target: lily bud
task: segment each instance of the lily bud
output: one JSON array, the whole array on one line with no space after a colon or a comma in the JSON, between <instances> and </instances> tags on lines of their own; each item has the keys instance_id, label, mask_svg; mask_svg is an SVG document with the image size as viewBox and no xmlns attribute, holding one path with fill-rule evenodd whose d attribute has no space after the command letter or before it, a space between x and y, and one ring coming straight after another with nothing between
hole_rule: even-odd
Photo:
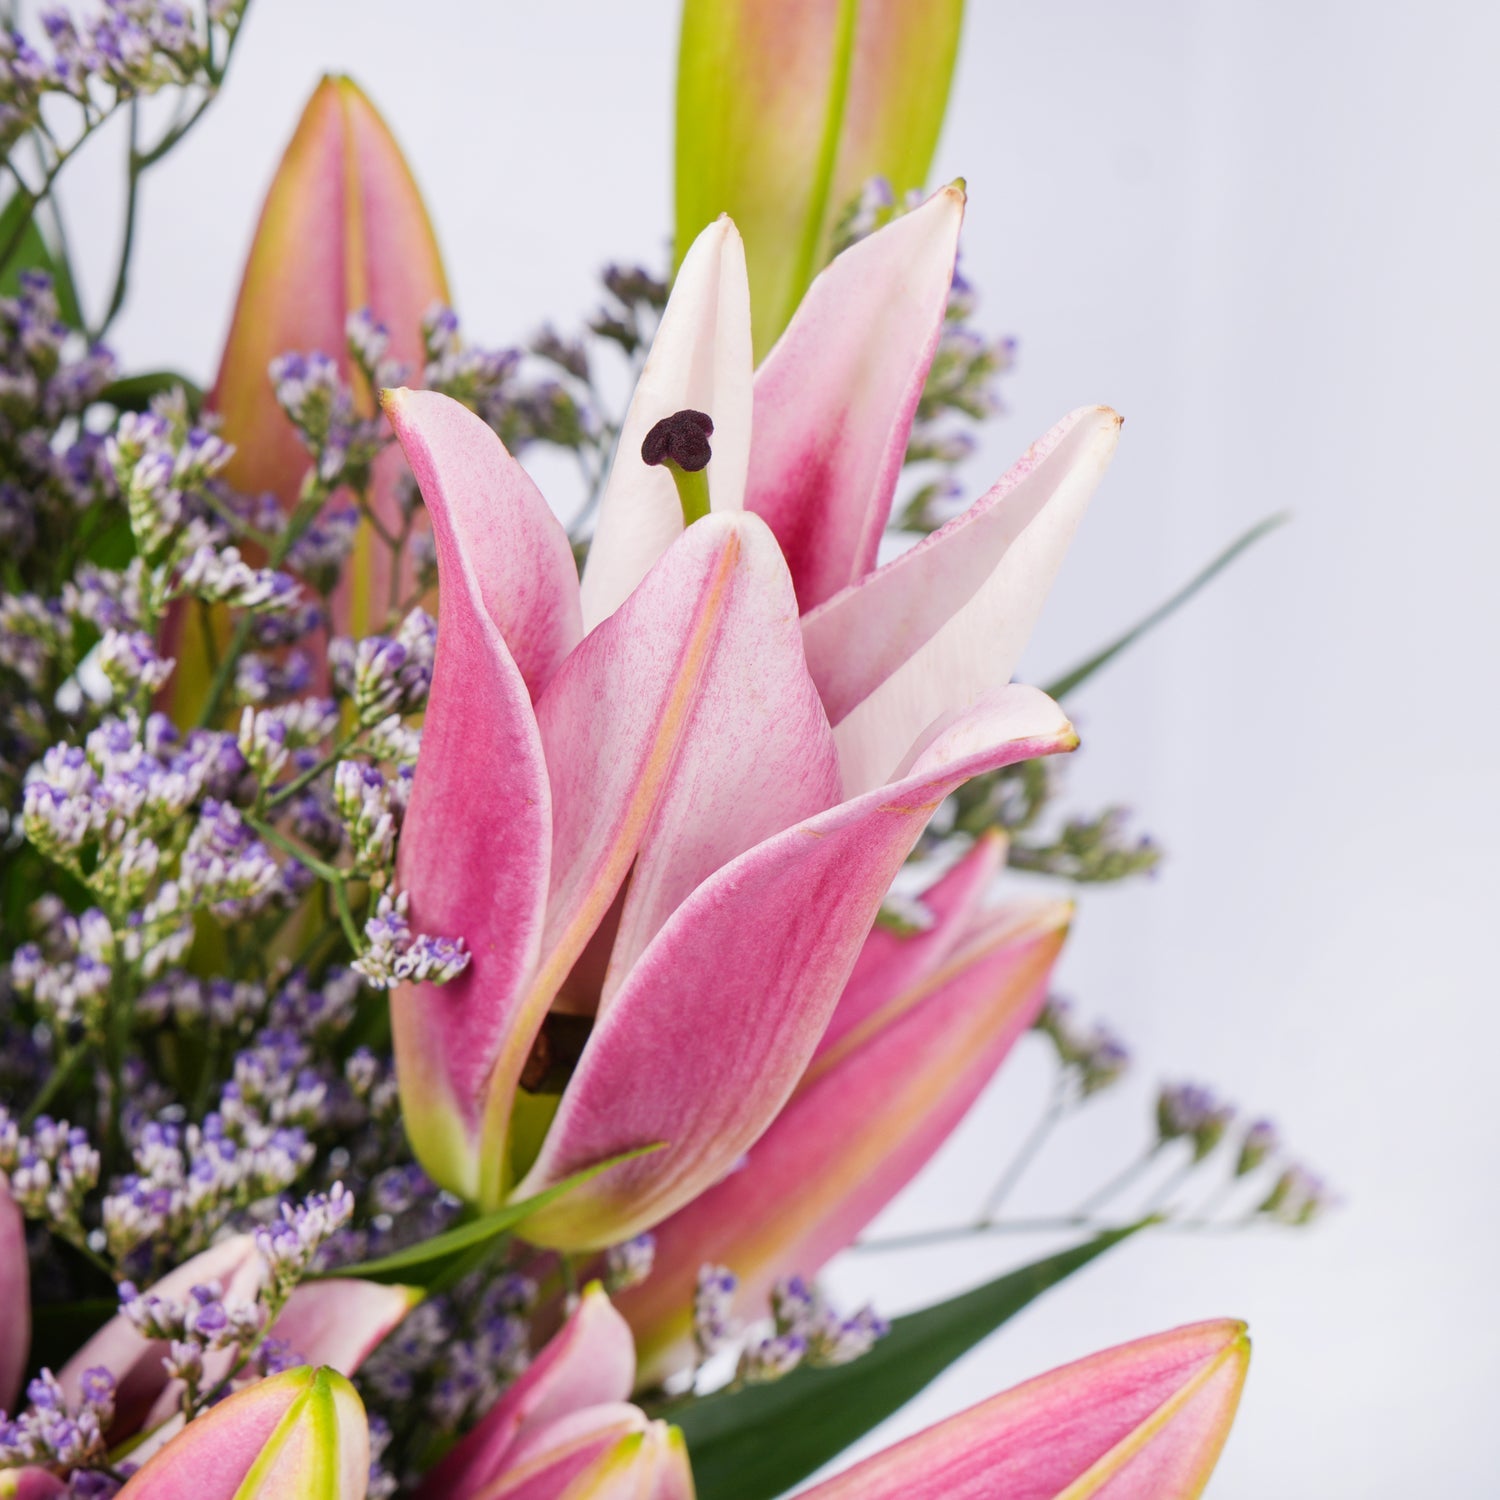
<instances>
[{"instance_id":1,"label":"lily bud","mask_svg":"<svg viewBox=\"0 0 1500 1500\"><path fill-rule=\"evenodd\" d=\"M368 390L347 348L349 316L367 308L390 331L386 357L419 376L423 360L421 318L435 303L448 301L447 285L434 232L408 165L387 126L363 92L349 78L326 76L306 106L264 201L209 404L222 420L222 437L236 449L222 476L232 487L250 495L273 493L290 510L313 461L279 404L268 367L280 355L319 353L336 362L340 376L352 384L363 416L374 415L376 392ZM358 637L379 631L389 602L389 553L364 521L333 603L336 633ZM395 486L402 467L399 455L387 453L375 465L371 502L376 519L393 534L403 529ZM180 631L176 693L180 705L197 706L207 675L197 630ZM403 578L400 596L406 597L413 579Z\"/></svg>"},{"instance_id":2,"label":"lily bud","mask_svg":"<svg viewBox=\"0 0 1500 1500\"><path fill-rule=\"evenodd\" d=\"M1242 1323L1225 1320L1189 1326L1102 1352L1018 1386L930 1428L806 1492L807 1500L967 1500L1003 1495L1008 1500L1194 1500L1207 1484L1232 1424L1249 1361L1249 1343Z\"/></svg>"},{"instance_id":3,"label":"lily bud","mask_svg":"<svg viewBox=\"0 0 1500 1500\"><path fill-rule=\"evenodd\" d=\"M301 1500L363 1500L370 1467L368 1429L363 1406L353 1386L334 1370L304 1366L258 1383L234 1395L193 1422L149 1460L119 1492L123 1500L281 1500L295 1495Z\"/></svg>"},{"instance_id":4,"label":"lily bud","mask_svg":"<svg viewBox=\"0 0 1500 1500\"><path fill-rule=\"evenodd\" d=\"M882 177L898 197L923 186L942 124L960 31L963 0L863 0L686 0L682 25L678 77L676 160L676 243L679 262L698 233L722 212L732 216L746 242L757 361L781 333L814 275L829 259L838 220L871 178Z\"/></svg>"}]
</instances>

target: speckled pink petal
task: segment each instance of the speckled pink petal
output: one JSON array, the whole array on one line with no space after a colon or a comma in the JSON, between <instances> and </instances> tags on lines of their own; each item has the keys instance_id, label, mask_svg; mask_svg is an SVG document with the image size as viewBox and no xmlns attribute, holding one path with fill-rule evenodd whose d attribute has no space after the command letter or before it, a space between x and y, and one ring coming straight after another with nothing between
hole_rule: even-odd
<instances>
[{"instance_id":1,"label":"speckled pink petal","mask_svg":"<svg viewBox=\"0 0 1500 1500\"><path fill-rule=\"evenodd\" d=\"M784 1275L815 1276L834 1254L846 1247L931 1158L971 1107L1044 1003L1049 974L1064 939L1070 909L1065 902L1043 902L1004 907L977 920L949 954L917 983L873 1008L814 1061L791 1099L739 1168L657 1228L654 1271L642 1285L622 1295L621 1307L637 1333L643 1383L658 1381L691 1359L690 1311L697 1272L701 1264L724 1264L740 1278L736 1315L753 1319L765 1311L771 1286Z\"/></svg>"},{"instance_id":2,"label":"speckled pink petal","mask_svg":"<svg viewBox=\"0 0 1500 1500\"><path fill-rule=\"evenodd\" d=\"M796 313L755 377L752 449L745 504L768 522L787 556L802 611L809 610L872 570L904 459L913 418L942 330L965 200L961 188L950 185L912 211L841 253L813 282Z\"/></svg>"},{"instance_id":3,"label":"speckled pink petal","mask_svg":"<svg viewBox=\"0 0 1500 1500\"><path fill-rule=\"evenodd\" d=\"M424 494L436 541L440 588L436 656L423 729L423 740L399 848L396 883L410 898L410 918L415 931L464 939L473 958L465 972L445 985L409 983L393 992L391 1010L404 1123L415 1153L433 1180L470 1201L482 1196L485 1183L503 1175L503 1145L492 1150L491 1115L509 1113L510 1097L494 1098L497 1062L506 1048L528 1049L536 1029L522 1002L539 951L550 862L552 816L547 772L529 690L487 602L491 585L478 571L496 542L489 489L463 481L468 470L439 456L429 443L426 422L444 411L405 393L389 393L387 408L423 467L427 482Z\"/></svg>"},{"instance_id":4,"label":"speckled pink petal","mask_svg":"<svg viewBox=\"0 0 1500 1500\"><path fill-rule=\"evenodd\" d=\"M621 1241L659 1222L725 1175L776 1117L810 1061L889 884L934 810L955 786L983 770L1074 746L1077 738L1058 706L1034 689L1011 687L976 708L935 740L903 780L809 818L751 849L704 881L664 925L594 1028L537 1161L515 1195L525 1197L626 1150L664 1141L666 1147L609 1169L526 1219L522 1233L537 1244L586 1250Z\"/></svg>"},{"instance_id":5,"label":"speckled pink petal","mask_svg":"<svg viewBox=\"0 0 1500 1500\"><path fill-rule=\"evenodd\" d=\"M1039 440L1007 475L969 510L870 576L829 599L803 620L809 667L835 728L846 796L858 795L892 776L925 732L1009 680L1082 514L1115 449L1121 418L1106 407L1076 411Z\"/></svg>"}]
</instances>

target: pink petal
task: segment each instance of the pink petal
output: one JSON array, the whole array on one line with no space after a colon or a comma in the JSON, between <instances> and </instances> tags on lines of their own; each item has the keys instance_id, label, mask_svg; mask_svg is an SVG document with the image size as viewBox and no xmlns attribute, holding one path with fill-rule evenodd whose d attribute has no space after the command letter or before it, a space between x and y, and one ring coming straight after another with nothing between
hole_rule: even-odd
<instances>
[{"instance_id":1,"label":"pink petal","mask_svg":"<svg viewBox=\"0 0 1500 1500\"><path fill-rule=\"evenodd\" d=\"M810 1277L847 1245L926 1164L970 1108L1046 1000L1047 979L1063 941L1071 908L1064 902L1007 907L985 917L938 969L867 1016L814 1061L789 1103L751 1150L744 1165L657 1228L655 1267L646 1282L622 1299L622 1309L638 1333L643 1381L659 1380L690 1358L690 1309L697 1270L704 1263L725 1264L741 1278L736 1313L753 1318L765 1310L773 1283L794 1272Z\"/></svg>"},{"instance_id":2,"label":"pink petal","mask_svg":"<svg viewBox=\"0 0 1500 1500\"><path fill-rule=\"evenodd\" d=\"M745 504L768 522L787 556L803 612L863 577L874 565L909 438L911 423L942 329L965 199L961 188L950 185L921 206L840 254L814 281L789 326L756 375L752 450Z\"/></svg>"},{"instance_id":3,"label":"pink petal","mask_svg":"<svg viewBox=\"0 0 1500 1500\"><path fill-rule=\"evenodd\" d=\"M610 994L670 913L703 878L753 844L829 804L838 790L835 757L825 716L806 673L789 579L773 538L754 516L729 515L701 519L671 547L635 594L572 654L538 707L556 814L552 885L538 992L549 1002L633 868L605 993Z\"/></svg>"},{"instance_id":4,"label":"pink petal","mask_svg":"<svg viewBox=\"0 0 1500 1500\"><path fill-rule=\"evenodd\" d=\"M673 479L664 468L647 466L640 457L641 443L655 422L684 408L707 412L714 421L713 457L707 469L713 511L742 509L750 446L752 365L748 294L743 245L731 221L722 217L701 231L684 259L623 424L582 582L584 625L591 630L619 607L684 528L680 502Z\"/></svg>"},{"instance_id":5,"label":"pink petal","mask_svg":"<svg viewBox=\"0 0 1500 1500\"><path fill-rule=\"evenodd\" d=\"M525 1055L536 1031L523 1006L525 983L539 951L549 867L551 808L546 767L527 685L488 606L490 582L477 573L506 535L537 538L545 529L525 519L529 496L510 484L507 493L521 512L513 533L494 518L492 486L467 483L473 472L454 456L453 433L477 434L449 412L440 449L428 433L442 407L394 392L387 405L425 474L424 494L436 538L440 584L438 641L419 758L399 849L397 884L409 894L414 930L464 938L473 957L466 971L447 985L405 984L392 995L392 1020L404 1120L413 1148L433 1179L471 1201L504 1176L503 1140L511 1093L491 1087L498 1061L508 1047ZM496 1134L489 1111L500 1115L499 1149L491 1146ZM546 651L531 656L539 668Z\"/></svg>"},{"instance_id":6,"label":"pink petal","mask_svg":"<svg viewBox=\"0 0 1500 1500\"><path fill-rule=\"evenodd\" d=\"M0 1339L0 1410L12 1411L21 1386L28 1359L31 1331L29 1267L23 1215L11 1196L4 1174L0 1172L0 1327L4 1332Z\"/></svg>"},{"instance_id":7,"label":"pink petal","mask_svg":"<svg viewBox=\"0 0 1500 1500\"><path fill-rule=\"evenodd\" d=\"M422 1299L423 1293L415 1288L347 1278L305 1282L295 1289L271 1330L271 1335L287 1344L302 1363L328 1366L351 1377L385 1337Z\"/></svg>"},{"instance_id":8,"label":"pink petal","mask_svg":"<svg viewBox=\"0 0 1500 1500\"><path fill-rule=\"evenodd\" d=\"M837 755L824 710L807 672L795 600L786 566L774 538L760 520L746 516L716 522L736 534L739 550L719 604L721 622L701 672L670 771L634 862L601 1000L602 1011L664 922L702 880L751 846L832 805L840 796ZM623 674L610 693L612 703L628 700L632 683Z\"/></svg>"},{"instance_id":9,"label":"pink petal","mask_svg":"<svg viewBox=\"0 0 1500 1500\"><path fill-rule=\"evenodd\" d=\"M586 1289L576 1310L523 1374L468 1435L427 1475L419 1492L423 1500L470 1500L496 1481L510 1465L513 1455L519 1460L534 1458L537 1450L528 1440L570 1414L596 1406L623 1402L633 1386L635 1366L634 1344L628 1327L597 1283Z\"/></svg>"},{"instance_id":10,"label":"pink petal","mask_svg":"<svg viewBox=\"0 0 1500 1500\"><path fill-rule=\"evenodd\" d=\"M901 935L876 924L867 938L816 1053L820 1056L849 1031L924 976L937 968L962 938L989 885L1005 861L1006 839L994 830L982 835L954 866L922 893L921 902L933 920L927 929Z\"/></svg>"},{"instance_id":11,"label":"pink petal","mask_svg":"<svg viewBox=\"0 0 1500 1500\"><path fill-rule=\"evenodd\" d=\"M141 1426L171 1384L161 1363L168 1351L165 1341L146 1340L122 1314L118 1314L97 1331L67 1362L57 1377L65 1395L71 1403L80 1400L83 1373L94 1366L108 1369L116 1379L115 1421L113 1431L127 1435ZM194 1286L218 1282L226 1296L252 1300L264 1278L264 1265L248 1233L225 1239L186 1261L148 1288L163 1298L183 1301ZM168 1398L167 1407L175 1404L175 1398Z\"/></svg>"},{"instance_id":12,"label":"pink petal","mask_svg":"<svg viewBox=\"0 0 1500 1500\"><path fill-rule=\"evenodd\" d=\"M625 1150L665 1141L667 1147L609 1169L528 1218L522 1233L535 1243L569 1249L599 1248L650 1228L725 1175L775 1118L809 1062L889 884L932 813L954 787L980 771L1076 745L1074 731L1055 704L1031 688L1005 689L936 739L906 779L816 815L760 844L709 877L672 916L642 956L591 1035L536 1163L515 1194L523 1198Z\"/></svg>"},{"instance_id":13,"label":"pink petal","mask_svg":"<svg viewBox=\"0 0 1500 1500\"><path fill-rule=\"evenodd\" d=\"M425 499L432 494L453 518L468 572L534 699L582 636L576 568L567 535L528 475L484 422L457 401L431 391L403 390L386 392L382 403Z\"/></svg>"},{"instance_id":14,"label":"pink petal","mask_svg":"<svg viewBox=\"0 0 1500 1500\"><path fill-rule=\"evenodd\" d=\"M930 1428L805 1493L823 1500L1020 1500L1194 1500L1205 1487L1231 1426L1248 1364L1249 1346L1242 1323L1224 1321L1198 1324L1115 1348L1039 1377Z\"/></svg>"},{"instance_id":15,"label":"pink petal","mask_svg":"<svg viewBox=\"0 0 1500 1500\"><path fill-rule=\"evenodd\" d=\"M847 796L864 792L890 776L928 727L1009 680L1080 518L1114 450L1121 418L1106 407L1076 411L1043 437L1012 470L968 511L864 580L830 599L803 622L809 667L835 728Z\"/></svg>"}]
</instances>

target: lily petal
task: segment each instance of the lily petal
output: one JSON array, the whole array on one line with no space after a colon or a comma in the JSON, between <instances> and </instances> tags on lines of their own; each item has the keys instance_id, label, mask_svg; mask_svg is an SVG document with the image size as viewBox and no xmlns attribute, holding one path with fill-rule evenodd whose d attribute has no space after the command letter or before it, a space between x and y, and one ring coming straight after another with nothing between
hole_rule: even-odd
<instances>
[{"instance_id":1,"label":"lily petal","mask_svg":"<svg viewBox=\"0 0 1500 1500\"><path fill-rule=\"evenodd\" d=\"M364 93L347 77L325 77L310 98L265 200L209 406L223 418L223 436L237 448L225 477L237 489L252 494L271 492L290 508L311 461L278 405L267 372L271 360L282 353L319 351L337 360L346 378L353 378L344 329L348 314L368 306L390 330L389 356L420 371L423 359L421 318L433 303L448 301L448 290L435 237L414 179L389 129ZM334 610L341 631L362 635L380 627L389 594L388 551L364 525ZM401 523L395 492L400 460L389 454L378 466L371 507L382 524L399 531ZM373 393L364 391L365 411L373 411Z\"/></svg>"},{"instance_id":2,"label":"lily petal","mask_svg":"<svg viewBox=\"0 0 1500 1500\"><path fill-rule=\"evenodd\" d=\"M601 1173L527 1219L523 1233L532 1242L564 1249L597 1249L650 1228L721 1178L765 1130L791 1094L813 1054L889 884L937 806L958 784L981 771L1075 746L1078 739L1059 707L1035 690L1013 685L937 736L905 779L807 819L749 850L703 882L664 925L595 1026L535 1165L515 1193L524 1198L626 1150L664 1141L667 1146Z\"/></svg>"},{"instance_id":3,"label":"lily petal","mask_svg":"<svg viewBox=\"0 0 1500 1500\"><path fill-rule=\"evenodd\" d=\"M419 931L465 937L472 956L468 969L446 985L404 984L392 995L392 1018L404 1123L415 1153L434 1180L471 1201L480 1197L486 1120L494 1065L518 1026L525 984L540 951L552 832L551 800L541 741L526 682L488 605L493 584L477 571L506 537L536 540L546 534L522 487L508 483L505 494L521 513L508 524L495 519L493 485L462 482L473 477L450 445L434 448L429 429L444 408L409 394L394 396L388 407L421 470L436 542L440 585L437 647L419 757L398 853L398 884L410 895L412 920ZM444 437L459 431L466 460L478 445L472 428L448 414Z\"/></svg>"},{"instance_id":4,"label":"lily petal","mask_svg":"<svg viewBox=\"0 0 1500 1500\"><path fill-rule=\"evenodd\" d=\"M538 1445L531 1440L563 1419L588 1408L623 1403L634 1382L635 1352L630 1329L596 1282L586 1289L577 1308L517 1381L468 1434L425 1478L418 1495L424 1500L471 1500L499 1480L513 1462L528 1463L537 1459Z\"/></svg>"},{"instance_id":5,"label":"lily petal","mask_svg":"<svg viewBox=\"0 0 1500 1500\"><path fill-rule=\"evenodd\" d=\"M577 574L567 534L528 475L490 428L460 403L438 393L405 389L383 392L382 403L428 506L437 502L461 529L461 546L485 608L499 630L534 699L582 635Z\"/></svg>"},{"instance_id":6,"label":"lily petal","mask_svg":"<svg viewBox=\"0 0 1500 1500\"><path fill-rule=\"evenodd\" d=\"M787 558L804 613L872 570L908 445L911 424L942 331L965 201L962 188L949 185L918 208L841 253L814 281L787 329L755 376L753 445L745 504L769 523Z\"/></svg>"},{"instance_id":7,"label":"lily petal","mask_svg":"<svg viewBox=\"0 0 1500 1500\"><path fill-rule=\"evenodd\" d=\"M1100 1353L1016 1387L932 1427L806 1492L819 1500L981 1500L998 1495L1021 1500L1195 1500L1207 1483L1232 1423L1248 1365L1249 1347L1243 1324L1227 1320L1193 1325Z\"/></svg>"},{"instance_id":8,"label":"lily petal","mask_svg":"<svg viewBox=\"0 0 1500 1500\"><path fill-rule=\"evenodd\" d=\"M742 509L750 450L752 383L749 300L743 248L737 229L724 217L703 228L683 261L623 424L582 581L584 629L591 630L621 605L683 529L681 501L667 469L643 463L641 444L654 423L684 408L708 413L714 423L713 456L706 470L713 511Z\"/></svg>"},{"instance_id":9,"label":"lily petal","mask_svg":"<svg viewBox=\"0 0 1500 1500\"><path fill-rule=\"evenodd\" d=\"M895 997L938 968L965 935L989 885L1004 863L1007 841L997 830L988 830L953 866L922 893L920 901L931 917L931 925L914 933L896 933L877 924L866 938L853 971L817 1050L819 1056Z\"/></svg>"},{"instance_id":10,"label":"lily petal","mask_svg":"<svg viewBox=\"0 0 1500 1500\"><path fill-rule=\"evenodd\" d=\"M366 1490L369 1462L368 1430L362 1404L350 1383L332 1370L300 1367L242 1389L195 1421L149 1459L119 1493L127 1500L282 1500L293 1495L305 1500L362 1500Z\"/></svg>"},{"instance_id":11,"label":"lily petal","mask_svg":"<svg viewBox=\"0 0 1500 1500\"><path fill-rule=\"evenodd\" d=\"M930 725L1009 680L1084 509L1113 453L1121 419L1107 407L1075 411L1040 439L998 484L963 514L870 576L833 597L803 620L809 667L822 695L839 747L846 796L861 793L889 777Z\"/></svg>"},{"instance_id":12,"label":"lily petal","mask_svg":"<svg viewBox=\"0 0 1500 1500\"><path fill-rule=\"evenodd\" d=\"M810 1277L847 1245L928 1162L973 1104L1044 1003L1048 978L1065 936L1071 909L1067 903L1046 901L988 912L937 970L866 1017L814 1060L789 1103L750 1151L744 1165L657 1228L654 1270L641 1286L625 1294L620 1305L637 1332L642 1382L660 1380L690 1357L690 1313L695 1275L703 1263L725 1264L740 1277L739 1310L748 1317L760 1314L777 1279L795 1272Z\"/></svg>"},{"instance_id":13,"label":"lily petal","mask_svg":"<svg viewBox=\"0 0 1500 1500\"><path fill-rule=\"evenodd\" d=\"M0 1342L0 1410L11 1411L21 1387L29 1352L31 1328L29 1265L23 1215L10 1194L4 1175L0 1173L0 1326L5 1330Z\"/></svg>"},{"instance_id":14,"label":"lily petal","mask_svg":"<svg viewBox=\"0 0 1500 1500\"><path fill-rule=\"evenodd\" d=\"M305 1282L293 1291L270 1333L288 1345L302 1363L330 1366L344 1376L352 1376L380 1343L425 1296L419 1288L383 1284L349 1277Z\"/></svg>"},{"instance_id":15,"label":"lily petal","mask_svg":"<svg viewBox=\"0 0 1500 1500\"><path fill-rule=\"evenodd\" d=\"M73 1403L81 1398L83 1373L94 1366L108 1369L116 1379L115 1420L112 1430L124 1435L139 1429L171 1383L161 1363L168 1353L166 1341L145 1339L122 1313L115 1315L66 1362L57 1378L66 1398ZM231 1237L190 1258L154 1283L150 1290L163 1298L184 1301L194 1286L218 1282L225 1296L252 1301L264 1278L264 1267L250 1234Z\"/></svg>"}]
</instances>

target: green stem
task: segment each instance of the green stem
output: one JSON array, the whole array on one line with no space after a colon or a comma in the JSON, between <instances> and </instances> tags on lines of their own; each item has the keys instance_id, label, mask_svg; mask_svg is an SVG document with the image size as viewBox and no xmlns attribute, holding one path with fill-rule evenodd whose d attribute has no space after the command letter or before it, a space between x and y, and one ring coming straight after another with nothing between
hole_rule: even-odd
<instances>
[{"instance_id":1,"label":"green stem","mask_svg":"<svg viewBox=\"0 0 1500 1500\"><path fill-rule=\"evenodd\" d=\"M21 1129L27 1129L48 1106L71 1077L89 1050L88 1041L81 1041L68 1048L62 1055L20 1121Z\"/></svg>"},{"instance_id":2,"label":"green stem","mask_svg":"<svg viewBox=\"0 0 1500 1500\"><path fill-rule=\"evenodd\" d=\"M244 820L265 840L297 860L329 884L332 889L341 925L352 948L357 955L363 947L348 898L346 874L303 848L269 824L251 815Z\"/></svg>"},{"instance_id":3,"label":"green stem","mask_svg":"<svg viewBox=\"0 0 1500 1500\"><path fill-rule=\"evenodd\" d=\"M1003 1203L1070 1107L1067 1073L1059 1070L1047 1108L1035 1125L984 1203L977 1222L982 1225L990 1224Z\"/></svg>"},{"instance_id":4,"label":"green stem","mask_svg":"<svg viewBox=\"0 0 1500 1500\"><path fill-rule=\"evenodd\" d=\"M328 755L306 770L266 799L264 805L267 810L274 809L288 800L311 782L334 766L357 742L363 732L362 728L342 738Z\"/></svg>"}]
</instances>

